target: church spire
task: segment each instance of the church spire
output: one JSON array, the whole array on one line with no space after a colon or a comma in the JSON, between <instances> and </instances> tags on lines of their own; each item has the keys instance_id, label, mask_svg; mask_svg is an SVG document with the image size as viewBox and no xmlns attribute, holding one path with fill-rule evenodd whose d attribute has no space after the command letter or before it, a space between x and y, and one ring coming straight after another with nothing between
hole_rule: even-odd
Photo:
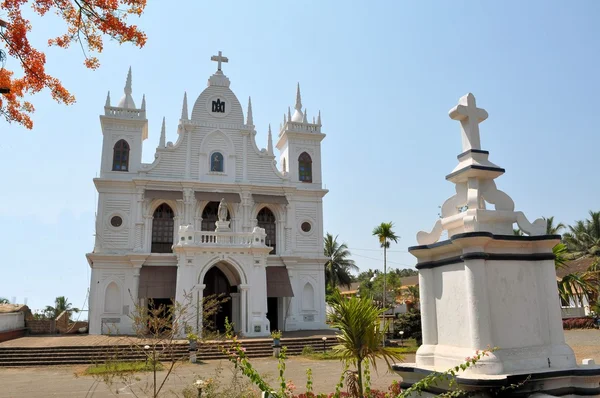
<instances>
[{"instance_id":1,"label":"church spire","mask_svg":"<svg viewBox=\"0 0 600 398\"><path fill-rule=\"evenodd\" d=\"M319 109L319 111L317 121L317 123L320 127L322 123L321 122L321 113Z\"/></svg>"},{"instance_id":2,"label":"church spire","mask_svg":"<svg viewBox=\"0 0 600 398\"><path fill-rule=\"evenodd\" d=\"M252 110L251 97L249 97L248 104L247 118L246 125L253 125L253 117Z\"/></svg>"},{"instance_id":3,"label":"church spire","mask_svg":"<svg viewBox=\"0 0 600 398\"><path fill-rule=\"evenodd\" d=\"M188 120L188 113L187 96L187 92L184 92L184 95L182 108L181 119L184 120Z\"/></svg>"},{"instance_id":4,"label":"church spire","mask_svg":"<svg viewBox=\"0 0 600 398\"><path fill-rule=\"evenodd\" d=\"M132 95L132 70L130 66L127 74L126 83L124 89L124 94L120 100L118 106L119 108L136 109L135 104Z\"/></svg>"},{"instance_id":5,"label":"church spire","mask_svg":"<svg viewBox=\"0 0 600 398\"><path fill-rule=\"evenodd\" d=\"M297 87L296 102L295 109L301 112L302 106L301 96L299 83L298 82Z\"/></svg>"},{"instance_id":6,"label":"church spire","mask_svg":"<svg viewBox=\"0 0 600 398\"><path fill-rule=\"evenodd\" d=\"M302 112L302 105L299 82L297 88L295 111L292 118L291 117L291 121L299 123L302 123L304 119L304 116Z\"/></svg>"},{"instance_id":7,"label":"church spire","mask_svg":"<svg viewBox=\"0 0 600 398\"><path fill-rule=\"evenodd\" d=\"M166 134L165 117L163 117L162 125L159 142L159 146L160 148L164 148L166 144L165 145L166 139Z\"/></svg>"},{"instance_id":8,"label":"church spire","mask_svg":"<svg viewBox=\"0 0 600 398\"><path fill-rule=\"evenodd\" d=\"M273 155L273 146L272 137L271 126L269 123L268 134L268 140L267 151L269 155Z\"/></svg>"},{"instance_id":9,"label":"church spire","mask_svg":"<svg viewBox=\"0 0 600 398\"><path fill-rule=\"evenodd\" d=\"M141 110L146 110L146 103L145 94L144 94L142 99Z\"/></svg>"},{"instance_id":10,"label":"church spire","mask_svg":"<svg viewBox=\"0 0 600 398\"><path fill-rule=\"evenodd\" d=\"M105 107L110 107L111 105L110 91L109 90L106 98Z\"/></svg>"}]
</instances>

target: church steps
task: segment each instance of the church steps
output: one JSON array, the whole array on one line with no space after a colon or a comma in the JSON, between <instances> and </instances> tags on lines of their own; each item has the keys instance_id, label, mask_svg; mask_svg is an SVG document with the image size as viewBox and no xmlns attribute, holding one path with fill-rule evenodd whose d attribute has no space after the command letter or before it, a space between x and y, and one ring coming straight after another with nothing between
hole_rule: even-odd
<instances>
[{"instance_id":1,"label":"church steps","mask_svg":"<svg viewBox=\"0 0 600 398\"><path fill-rule=\"evenodd\" d=\"M0 367L29 366L71 365L99 363L104 361L107 357L118 356L119 360L128 361L146 361L146 355L139 351L142 347L112 346L74 346L52 347L0 347ZM312 346L315 352L320 352L323 348L323 341L319 338L297 338L295 339L283 339L281 345L287 347L287 355L300 355L305 346ZM244 340L240 342L246 350L246 354L251 358L268 357L273 356L272 339L261 339L259 340ZM219 347L219 342L199 344L198 360L207 360L226 359L226 355L222 353ZM176 357L187 358L189 354L189 345L185 343L176 343L173 348L173 353ZM337 344L337 338L329 337L325 344L326 348L330 349Z\"/></svg>"}]
</instances>

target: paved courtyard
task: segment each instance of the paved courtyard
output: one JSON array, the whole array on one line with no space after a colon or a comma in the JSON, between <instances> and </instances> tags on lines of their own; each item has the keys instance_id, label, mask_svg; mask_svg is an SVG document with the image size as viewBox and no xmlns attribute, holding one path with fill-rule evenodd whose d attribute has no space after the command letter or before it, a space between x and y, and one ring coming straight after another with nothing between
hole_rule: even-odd
<instances>
[{"instance_id":1,"label":"paved courtyard","mask_svg":"<svg viewBox=\"0 0 600 398\"><path fill-rule=\"evenodd\" d=\"M112 388L112 393L105 384L89 376L81 376L86 366L69 366L67 367L18 368L0 368L0 398L33 397L113 397L115 389L119 390L119 395L132 396L122 384ZM308 359L301 357L291 357L287 362L286 374L288 379L292 379L300 392L304 391L306 379L306 369L310 367L313 371L314 385L315 391L333 391L342 369L341 364L335 360L321 361ZM230 378L229 361L210 361L202 364L185 364L178 368L167 384L165 396L176 396L171 392L179 392L194 381L197 377L206 378L214 377L215 369L220 366L224 367L222 378ZM574 348L579 363L584 358L593 358L600 364L600 330L574 330L565 332L567 343ZM253 359L252 362L258 371L266 376L273 386L277 382L277 363L273 358ZM379 373L372 372L372 384L374 388L386 388L397 376L386 371L385 361L378 361ZM141 379L135 383L137 387L145 384L149 374L142 374ZM414 362L414 355L406 355L406 362Z\"/></svg>"}]
</instances>

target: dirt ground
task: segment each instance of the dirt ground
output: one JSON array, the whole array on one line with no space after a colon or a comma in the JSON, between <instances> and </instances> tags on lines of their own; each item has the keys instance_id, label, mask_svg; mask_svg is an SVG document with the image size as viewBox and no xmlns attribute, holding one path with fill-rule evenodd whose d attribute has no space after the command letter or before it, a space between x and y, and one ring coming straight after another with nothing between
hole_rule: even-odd
<instances>
[{"instance_id":1,"label":"dirt ground","mask_svg":"<svg viewBox=\"0 0 600 398\"><path fill-rule=\"evenodd\" d=\"M65 367L16 368L0 368L0 398L36 397L114 397L118 390L118 396L134 396L124 384L120 383L110 388L103 382L96 380L90 376L82 376L85 366L67 366ZM286 378L291 379L298 388L297 392L303 392L306 381L306 369L311 367L314 381L314 390L320 392L333 391L341 373L342 367L338 360L312 360L301 357L290 357L286 362ZM221 365L224 369L220 378L231 380L230 364L226 361L210 361L202 364L186 364L178 368L165 387L165 396L173 396L192 384L198 378L206 379L214 377L216 369ZM566 341L574 350L579 364L583 358L594 358L600 365L600 330L572 330L565 332ZM278 372L277 361L272 358L253 359L253 364L260 373L266 376L271 385L276 385ZM378 361L378 373L373 372L372 379L373 388L386 389L398 376L386 370L385 362ZM140 380L135 380L132 387L138 391L149 381L150 374L140 374ZM406 355L405 362L414 362L414 355ZM159 371L159 380L164 373Z\"/></svg>"}]
</instances>

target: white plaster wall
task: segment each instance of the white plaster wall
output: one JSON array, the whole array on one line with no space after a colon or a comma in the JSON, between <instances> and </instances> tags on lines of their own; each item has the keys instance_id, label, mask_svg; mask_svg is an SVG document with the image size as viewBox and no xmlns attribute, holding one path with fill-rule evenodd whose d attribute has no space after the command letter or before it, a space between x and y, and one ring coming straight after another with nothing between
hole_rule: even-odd
<instances>
[{"instance_id":1,"label":"white plaster wall","mask_svg":"<svg viewBox=\"0 0 600 398\"><path fill-rule=\"evenodd\" d=\"M133 333L131 314L135 311L135 306L132 300L133 294L133 272L131 265L103 267L100 263L93 268L90 293L90 311L89 315L90 327L90 334L107 334L110 329L110 334L129 334ZM118 303L117 311L113 312L106 312L105 306L106 302L105 293L108 286L113 282L119 287L118 297L111 297L110 301ZM102 318L118 319L118 322L111 323L107 326L102 327Z\"/></svg>"},{"instance_id":2,"label":"white plaster wall","mask_svg":"<svg viewBox=\"0 0 600 398\"><path fill-rule=\"evenodd\" d=\"M15 313L4 313L0 314L0 332L21 329L25 327L25 318L23 312L19 312Z\"/></svg>"},{"instance_id":3,"label":"white plaster wall","mask_svg":"<svg viewBox=\"0 0 600 398\"><path fill-rule=\"evenodd\" d=\"M470 347L470 334L468 318L464 270L464 264L454 264L445 267L433 269L434 288L436 303L436 313L438 333L438 344L462 347Z\"/></svg>"}]
</instances>

